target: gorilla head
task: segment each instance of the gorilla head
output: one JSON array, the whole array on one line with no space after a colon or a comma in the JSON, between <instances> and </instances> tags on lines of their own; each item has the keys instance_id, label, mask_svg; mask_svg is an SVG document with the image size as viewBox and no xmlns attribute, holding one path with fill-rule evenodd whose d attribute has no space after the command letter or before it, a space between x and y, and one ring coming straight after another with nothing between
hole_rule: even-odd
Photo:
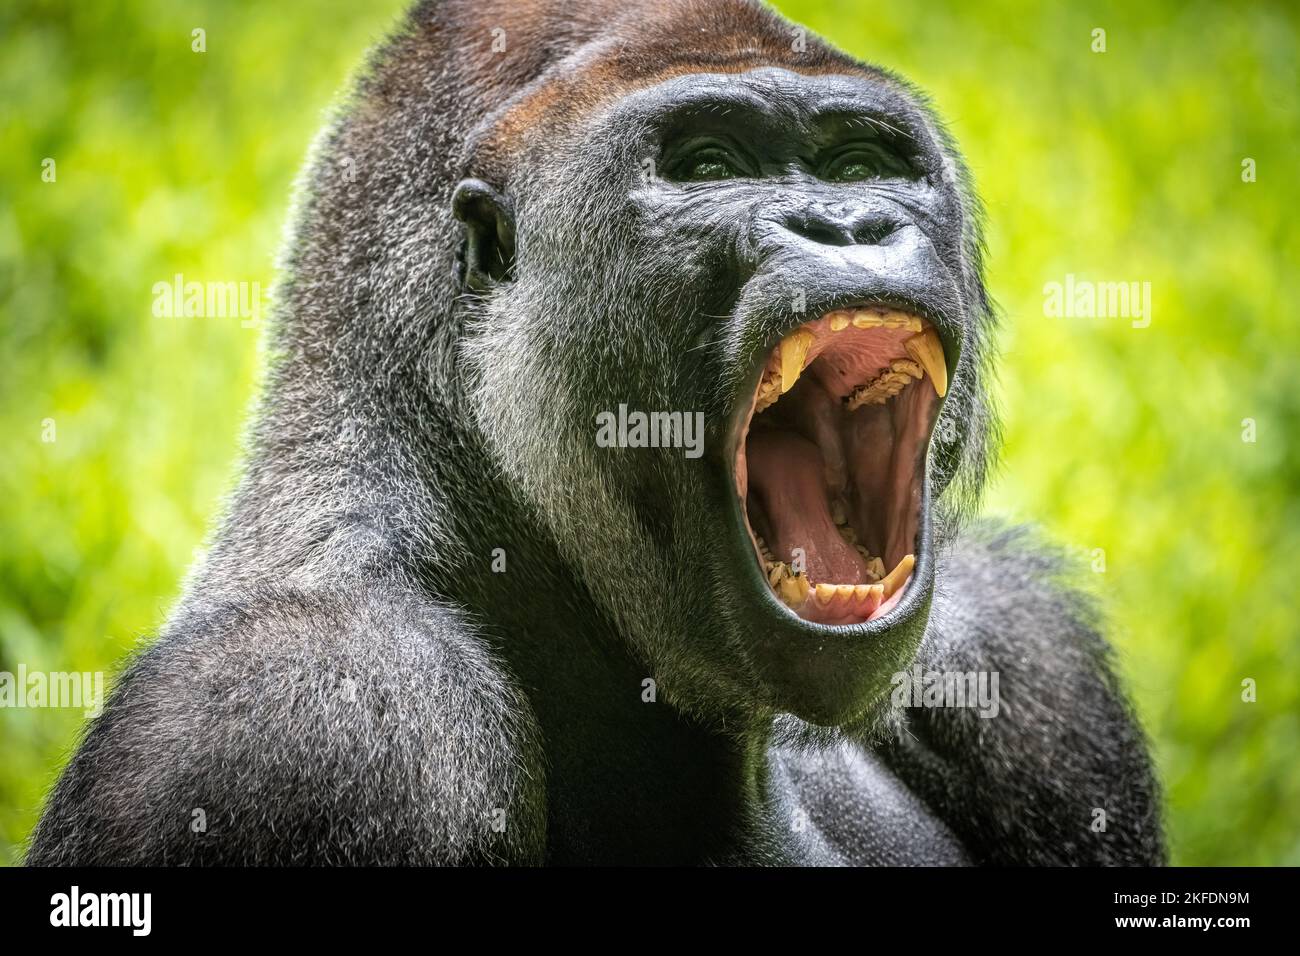
<instances>
[{"instance_id":1,"label":"gorilla head","mask_svg":"<svg viewBox=\"0 0 1300 956\"><path fill-rule=\"evenodd\" d=\"M982 284L978 212L949 139L915 92L889 73L858 63L747 0L564 3L448 0L416 7L403 33L379 53L348 114L327 136L307 187L273 389L295 389L310 418L290 426L332 436L344 418L351 424L345 479L322 491L352 528L346 550L318 542L318 562L415 581L474 616L507 659L626 656L681 710L726 726L752 726L784 711L824 727L867 721L919 644L944 543L980 486L993 430L981 386L991 314ZM637 413L680 427L657 443L597 441L603 422ZM704 423L702 456L676 442L699 412ZM265 442L289 425L273 413L262 422Z\"/></svg>"}]
</instances>

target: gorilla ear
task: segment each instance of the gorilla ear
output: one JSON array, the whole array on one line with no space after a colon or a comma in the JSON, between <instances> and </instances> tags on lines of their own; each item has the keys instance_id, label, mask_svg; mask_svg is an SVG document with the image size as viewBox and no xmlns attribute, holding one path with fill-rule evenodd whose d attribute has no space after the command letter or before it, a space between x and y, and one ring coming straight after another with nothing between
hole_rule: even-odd
<instances>
[{"instance_id":1,"label":"gorilla ear","mask_svg":"<svg viewBox=\"0 0 1300 956\"><path fill-rule=\"evenodd\" d=\"M463 252L461 280L474 292L486 292L499 283L509 279L513 269L515 237L515 222L513 210L509 200L486 183L476 179L465 179L458 184L451 199L452 213L466 228L466 240Z\"/></svg>"}]
</instances>

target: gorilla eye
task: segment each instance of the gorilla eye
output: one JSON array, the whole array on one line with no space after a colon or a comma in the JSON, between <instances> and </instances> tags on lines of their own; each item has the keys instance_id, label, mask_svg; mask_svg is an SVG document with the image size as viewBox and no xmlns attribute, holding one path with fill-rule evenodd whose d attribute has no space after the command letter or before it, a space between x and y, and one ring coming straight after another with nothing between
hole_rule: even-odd
<instances>
[{"instance_id":1,"label":"gorilla eye","mask_svg":"<svg viewBox=\"0 0 1300 956\"><path fill-rule=\"evenodd\" d=\"M679 155L672 157L667 167L667 178L681 182L706 182L732 179L749 175L745 163L736 153L722 145L714 143L682 151Z\"/></svg>"},{"instance_id":2,"label":"gorilla eye","mask_svg":"<svg viewBox=\"0 0 1300 956\"><path fill-rule=\"evenodd\" d=\"M823 169L822 178L831 182L858 182L875 179L902 178L912 178L916 175L911 163L904 157L880 144L855 144L833 155Z\"/></svg>"},{"instance_id":3,"label":"gorilla eye","mask_svg":"<svg viewBox=\"0 0 1300 956\"><path fill-rule=\"evenodd\" d=\"M690 181L704 181L735 178L737 174L733 167L726 160L714 159L704 159L693 163L687 171L684 178Z\"/></svg>"}]
</instances>

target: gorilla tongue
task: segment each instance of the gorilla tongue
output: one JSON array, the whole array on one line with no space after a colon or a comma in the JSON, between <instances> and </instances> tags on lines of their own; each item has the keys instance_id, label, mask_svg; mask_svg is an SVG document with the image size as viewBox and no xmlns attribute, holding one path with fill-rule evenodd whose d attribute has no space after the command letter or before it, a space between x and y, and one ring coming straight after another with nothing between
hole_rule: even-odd
<instances>
[{"instance_id":1,"label":"gorilla tongue","mask_svg":"<svg viewBox=\"0 0 1300 956\"><path fill-rule=\"evenodd\" d=\"M750 433L747 451L751 493L760 501L766 541L782 559L791 559L795 548L803 548L806 555L806 572L812 581L858 584L875 583L875 578L869 574L866 561L841 535L831 514L825 483L826 465L818 445L796 432L759 427Z\"/></svg>"}]
</instances>

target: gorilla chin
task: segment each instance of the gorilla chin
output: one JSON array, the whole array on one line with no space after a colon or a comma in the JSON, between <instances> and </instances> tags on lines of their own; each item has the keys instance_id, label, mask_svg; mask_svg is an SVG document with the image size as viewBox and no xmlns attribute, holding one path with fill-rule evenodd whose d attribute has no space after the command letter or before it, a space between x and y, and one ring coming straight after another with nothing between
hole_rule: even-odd
<instances>
[{"instance_id":1,"label":"gorilla chin","mask_svg":"<svg viewBox=\"0 0 1300 956\"><path fill-rule=\"evenodd\" d=\"M736 405L724 458L735 487L731 510L733 558L751 593L751 654L782 705L813 724L834 725L858 718L865 704L882 697L881 679L893 658L904 663L920 639L934 582L927 455L929 440L949 383L944 341L938 329L915 312L877 301L838 307L797 325L757 360L747 384L756 380Z\"/></svg>"}]
</instances>

